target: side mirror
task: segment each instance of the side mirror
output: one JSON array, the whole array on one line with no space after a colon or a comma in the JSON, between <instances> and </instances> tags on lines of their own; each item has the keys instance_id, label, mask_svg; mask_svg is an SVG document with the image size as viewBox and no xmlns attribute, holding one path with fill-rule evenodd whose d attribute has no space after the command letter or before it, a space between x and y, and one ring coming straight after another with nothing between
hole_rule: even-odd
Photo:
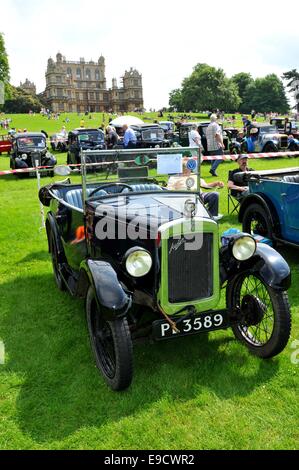
<instances>
[{"instance_id":1,"label":"side mirror","mask_svg":"<svg viewBox=\"0 0 299 470\"><path fill-rule=\"evenodd\" d=\"M54 174L58 176L69 176L71 173L71 168L65 165L57 165L54 170Z\"/></svg>"}]
</instances>

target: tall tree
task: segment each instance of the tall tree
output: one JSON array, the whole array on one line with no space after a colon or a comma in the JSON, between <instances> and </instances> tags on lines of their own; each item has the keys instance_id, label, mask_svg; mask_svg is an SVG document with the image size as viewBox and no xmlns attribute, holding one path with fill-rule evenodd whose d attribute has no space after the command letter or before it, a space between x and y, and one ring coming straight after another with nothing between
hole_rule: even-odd
<instances>
[{"instance_id":1,"label":"tall tree","mask_svg":"<svg viewBox=\"0 0 299 470\"><path fill-rule=\"evenodd\" d=\"M196 64L191 75L183 80L181 91L181 107L187 112L205 110L211 110L215 108L224 109L228 111L234 111L238 109L241 101L238 92L238 87L234 82L226 77L222 69L217 69L206 64ZM171 95L178 92L178 90L174 90Z\"/></svg>"},{"instance_id":2,"label":"tall tree","mask_svg":"<svg viewBox=\"0 0 299 470\"><path fill-rule=\"evenodd\" d=\"M7 83L9 79L9 67L8 58L5 47L4 38L2 33L0 33L0 81Z\"/></svg>"},{"instance_id":3,"label":"tall tree","mask_svg":"<svg viewBox=\"0 0 299 470\"><path fill-rule=\"evenodd\" d=\"M294 95L296 102L296 108L298 113L299 111L299 72L295 69L291 69L293 70L284 73L282 77L284 81L285 80L289 82L287 83L286 87L287 87L289 92L294 94Z\"/></svg>"},{"instance_id":4,"label":"tall tree","mask_svg":"<svg viewBox=\"0 0 299 470\"><path fill-rule=\"evenodd\" d=\"M258 78L253 82L247 86L244 98L243 106L248 113L252 108L259 112L276 112L284 114L289 111L289 105L282 81L274 74L270 74L263 78Z\"/></svg>"},{"instance_id":5,"label":"tall tree","mask_svg":"<svg viewBox=\"0 0 299 470\"><path fill-rule=\"evenodd\" d=\"M241 112L249 112L249 110L245 109L244 108L243 104L245 100L245 94L248 86L254 82L254 81L250 73L240 72L242 73L235 74L231 79L238 87L239 95L242 101L242 102L239 109Z\"/></svg>"},{"instance_id":6,"label":"tall tree","mask_svg":"<svg viewBox=\"0 0 299 470\"><path fill-rule=\"evenodd\" d=\"M185 111L183 110L182 99L182 94L180 89L174 89L169 95L169 105L174 108L179 112Z\"/></svg>"}]
</instances>

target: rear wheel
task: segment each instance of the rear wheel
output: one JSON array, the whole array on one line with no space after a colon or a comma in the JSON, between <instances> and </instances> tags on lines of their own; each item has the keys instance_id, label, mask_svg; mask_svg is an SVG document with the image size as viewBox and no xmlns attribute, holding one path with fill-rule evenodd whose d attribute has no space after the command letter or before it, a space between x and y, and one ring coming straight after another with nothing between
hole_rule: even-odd
<instances>
[{"instance_id":1,"label":"rear wheel","mask_svg":"<svg viewBox=\"0 0 299 470\"><path fill-rule=\"evenodd\" d=\"M118 391L124 390L131 384L133 375L133 350L131 337L126 317L110 321L105 320L95 298L94 288L90 285L86 298L86 315L91 344L97 367L101 372L106 382L113 390Z\"/></svg>"},{"instance_id":2,"label":"rear wheel","mask_svg":"<svg viewBox=\"0 0 299 470\"><path fill-rule=\"evenodd\" d=\"M272 224L266 211L261 205L257 204L252 204L247 207L244 213L243 218L242 228L244 232L254 235L259 235L271 239L273 238L273 229Z\"/></svg>"},{"instance_id":3,"label":"rear wheel","mask_svg":"<svg viewBox=\"0 0 299 470\"><path fill-rule=\"evenodd\" d=\"M243 343L253 354L262 358L270 358L280 353L286 347L291 331L291 322L290 307L287 293L275 290L266 285L263 281L257 274L243 273L232 281L228 286L227 291L227 305L230 310L236 308L239 316L239 323L233 326L232 329L237 339Z\"/></svg>"}]
</instances>

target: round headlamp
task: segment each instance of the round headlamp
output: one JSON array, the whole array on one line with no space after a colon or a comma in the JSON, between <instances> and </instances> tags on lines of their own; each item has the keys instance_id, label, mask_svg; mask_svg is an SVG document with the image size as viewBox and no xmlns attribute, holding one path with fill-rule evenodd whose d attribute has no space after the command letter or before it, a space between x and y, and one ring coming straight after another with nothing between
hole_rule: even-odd
<instances>
[{"instance_id":1,"label":"round headlamp","mask_svg":"<svg viewBox=\"0 0 299 470\"><path fill-rule=\"evenodd\" d=\"M125 258L125 264L127 272L133 277L139 278L144 276L148 274L152 266L152 258L149 252L141 248L133 248L126 253Z\"/></svg>"},{"instance_id":2,"label":"round headlamp","mask_svg":"<svg viewBox=\"0 0 299 470\"><path fill-rule=\"evenodd\" d=\"M245 261L249 259L255 254L256 248L256 242L252 236L248 235L243 235L234 240L232 249L232 253L235 259L239 261Z\"/></svg>"},{"instance_id":3,"label":"round headlamp","mask_svg":"<svg viewBox=\"0 0 299 470\"><path fill-rule=\"evenodd\" d=\"M23 160L27 160L27 153L26 155L25 153L21 155L21 157Z\"/></svg>"}]
</instances>

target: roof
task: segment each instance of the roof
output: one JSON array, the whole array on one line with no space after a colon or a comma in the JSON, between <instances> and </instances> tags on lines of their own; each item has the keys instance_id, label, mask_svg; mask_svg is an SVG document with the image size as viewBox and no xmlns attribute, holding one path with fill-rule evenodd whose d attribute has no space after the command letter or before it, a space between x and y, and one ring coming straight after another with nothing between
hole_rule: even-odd
<instances>
[{"instance_id":1,"label":"roof","mask_svg":"<svg viewBox=\"0 0 299 470\"><path fill-rule=\"evenodd\" d=\"M44 133L38 132L26 132L24 133L17 133L13 135L13 136L14 139L18 138L31 137L41 137L46 138Z\"/></svg>"},{"instance_id":2,"label":"roof","mask_svg":"<svg viewBox=\"0 0 299 470\"><path fill-rule=\"evenodd\" d=\"M82 132L83 133L90 132L88 131L92 131L105 132L101 129L97 128L79 128L75 129L69 132L72 133L76 133L78 134Z\"/></svg>"}]
</instances>

